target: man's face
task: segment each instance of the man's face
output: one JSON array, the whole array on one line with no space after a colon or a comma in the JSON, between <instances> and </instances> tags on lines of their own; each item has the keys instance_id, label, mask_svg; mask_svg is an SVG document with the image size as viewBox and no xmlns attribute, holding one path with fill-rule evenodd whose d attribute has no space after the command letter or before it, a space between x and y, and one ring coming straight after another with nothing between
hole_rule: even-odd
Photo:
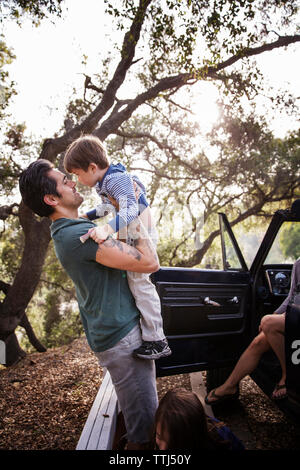
<instances>
[{"instance_id":1,"label":"man's face","mask_svg":"<svg viewBox=\"0 0 300 470\"><path fill-rule=\"evenodd\" d=\"M57 192L61 195L58 201L58 205L65 208L76 208L76 209L80 206L83 201L83 197L76 190L76 183L73 181L68 179L63 173L56 169L51 169L48 174L48 176L56 181L56 185Z\"/></svg>"}]
</instances>

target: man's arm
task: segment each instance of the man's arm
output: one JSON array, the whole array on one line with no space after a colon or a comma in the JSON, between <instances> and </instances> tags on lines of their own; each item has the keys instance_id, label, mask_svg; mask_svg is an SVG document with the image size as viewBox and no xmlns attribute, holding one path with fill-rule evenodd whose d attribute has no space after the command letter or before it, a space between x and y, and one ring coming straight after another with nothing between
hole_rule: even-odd
<instances>
[{"instance_id":1,"label":"man's arm","mask_svg":"<svg viewBox=\"0 0 300 470\"><path fill-rule=\"evenodd\" d=\"M134 246L130 246L118 240L111 238L108 239L101 244L99 244L96 256L96 261L108 267L136 272L149 273L156 272L159 268L159 262L155 248L150 239L147 231L142 224L139 219L136 219L136 237Z\"/></svg>"}]
</instances>

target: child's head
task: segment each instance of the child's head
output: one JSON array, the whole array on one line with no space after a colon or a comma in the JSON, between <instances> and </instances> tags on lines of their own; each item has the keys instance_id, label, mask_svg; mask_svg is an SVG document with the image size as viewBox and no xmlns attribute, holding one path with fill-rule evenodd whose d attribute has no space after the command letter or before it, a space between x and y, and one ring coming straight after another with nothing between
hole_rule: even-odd
<instances>
[{"instance_id":1,"label":"child's head","mask_svg":"<svg viewBox=\"0 0 300 470\"><path fill-rule=\"evenodd\" d=\"M79 182L88 186L93 187L102 175L104 170L109 166L106 150L100 139L92 135L84 135L72 142L67 149L64 159L64 165L67 172L74 173L77 177Z\"/></svg>"},{"instance_id":2,"label":"child's head","mask_svg":"<svg viewBox=\"0 0 300 470\"><path fill-rule=\"evenodd\" d=\"M109 165L106 149L100 139L92 135L84 135L72 142L67 149L64 158L64 167L68 173L75 173L74 170L81 170L87 173L91 164L101 170L106 169Z\"/></svg>"},{"instance_id":3,"label":"child's head","mask_svg":"<svg viewBox=\"0 0 300 470\"><path fill-rule=\"evenodd\" d=\"M223 425L223 422L214 423L206 415L204 409L200 400L194 392L181 388L176 388L168 391L160 401L155 417L155 436L156 446L161 450L192 450L226 448L230 444L224 440L219 436L217 429Z\"/></svg>"},{"instance_id":4,"label":"child's head","mask_svg":"<svg viewBox=\"0 0 300 470\"><path fill-rule=\"evenodd\" d=\"M160 450L168 450L208 448L210 440L207 425L206 416L201 402L195 393L181 388L177 388L167 392L165 396L161 399L156 413L155 420L156 444Z\"/></svg>"}]
</instances>

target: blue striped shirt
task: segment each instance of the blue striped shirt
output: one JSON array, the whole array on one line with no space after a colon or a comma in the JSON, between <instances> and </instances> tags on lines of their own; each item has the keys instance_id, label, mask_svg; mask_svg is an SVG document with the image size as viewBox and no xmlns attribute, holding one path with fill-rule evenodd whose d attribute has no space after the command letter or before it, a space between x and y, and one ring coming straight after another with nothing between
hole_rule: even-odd
<instances>
[{"instance_id":1,"label":"blue striped shirt","mask_svg":"<svg viewBox=\"0 0 300 470\"><path fill-rule=\"evenodd\" d=\"M95 187L97 193L102 200L102 204L87 212L87 216L91 220L108 215L114 208L108 198L108 196L112 197L118 202L119 210L111 221L108 222L115 232L126 226L138 216L148 205L146 198L146 189L137 176L130 175L122 164L119 163L115 165L111 164L109 167L102 180L98 182ZM140 189L141 193L137 202L133 184L133 180L137 183Z\"/></svg>"}]
</instances>

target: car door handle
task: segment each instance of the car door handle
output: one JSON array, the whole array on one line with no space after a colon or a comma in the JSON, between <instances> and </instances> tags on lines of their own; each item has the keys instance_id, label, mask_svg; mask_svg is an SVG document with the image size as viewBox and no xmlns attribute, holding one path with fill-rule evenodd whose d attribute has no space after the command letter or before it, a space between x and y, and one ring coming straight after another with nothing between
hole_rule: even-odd
<instances>
[{"instance_id":1,"label":"car door handle","mask_svg":"<svg viewBox=\"0 0 300 470\"><path fill-rule=\"evenodd\" d=\"M239 300L237 296L235 296L231 299L228 299L227 302L233 304L238 304L239 302Z\"/></svg>"},{"instance_id":2,"label":"car door handle","mask_svg":"<svg viewBox=\"0 0 300 470\"><path fill-rule=\"evenodd\" d=\"M204 299L204 303L207 305L216 306L214 307L219 307L222 306L218 303L212 300L209 297L205 297Z\"/></svg>"}]
</instances>

